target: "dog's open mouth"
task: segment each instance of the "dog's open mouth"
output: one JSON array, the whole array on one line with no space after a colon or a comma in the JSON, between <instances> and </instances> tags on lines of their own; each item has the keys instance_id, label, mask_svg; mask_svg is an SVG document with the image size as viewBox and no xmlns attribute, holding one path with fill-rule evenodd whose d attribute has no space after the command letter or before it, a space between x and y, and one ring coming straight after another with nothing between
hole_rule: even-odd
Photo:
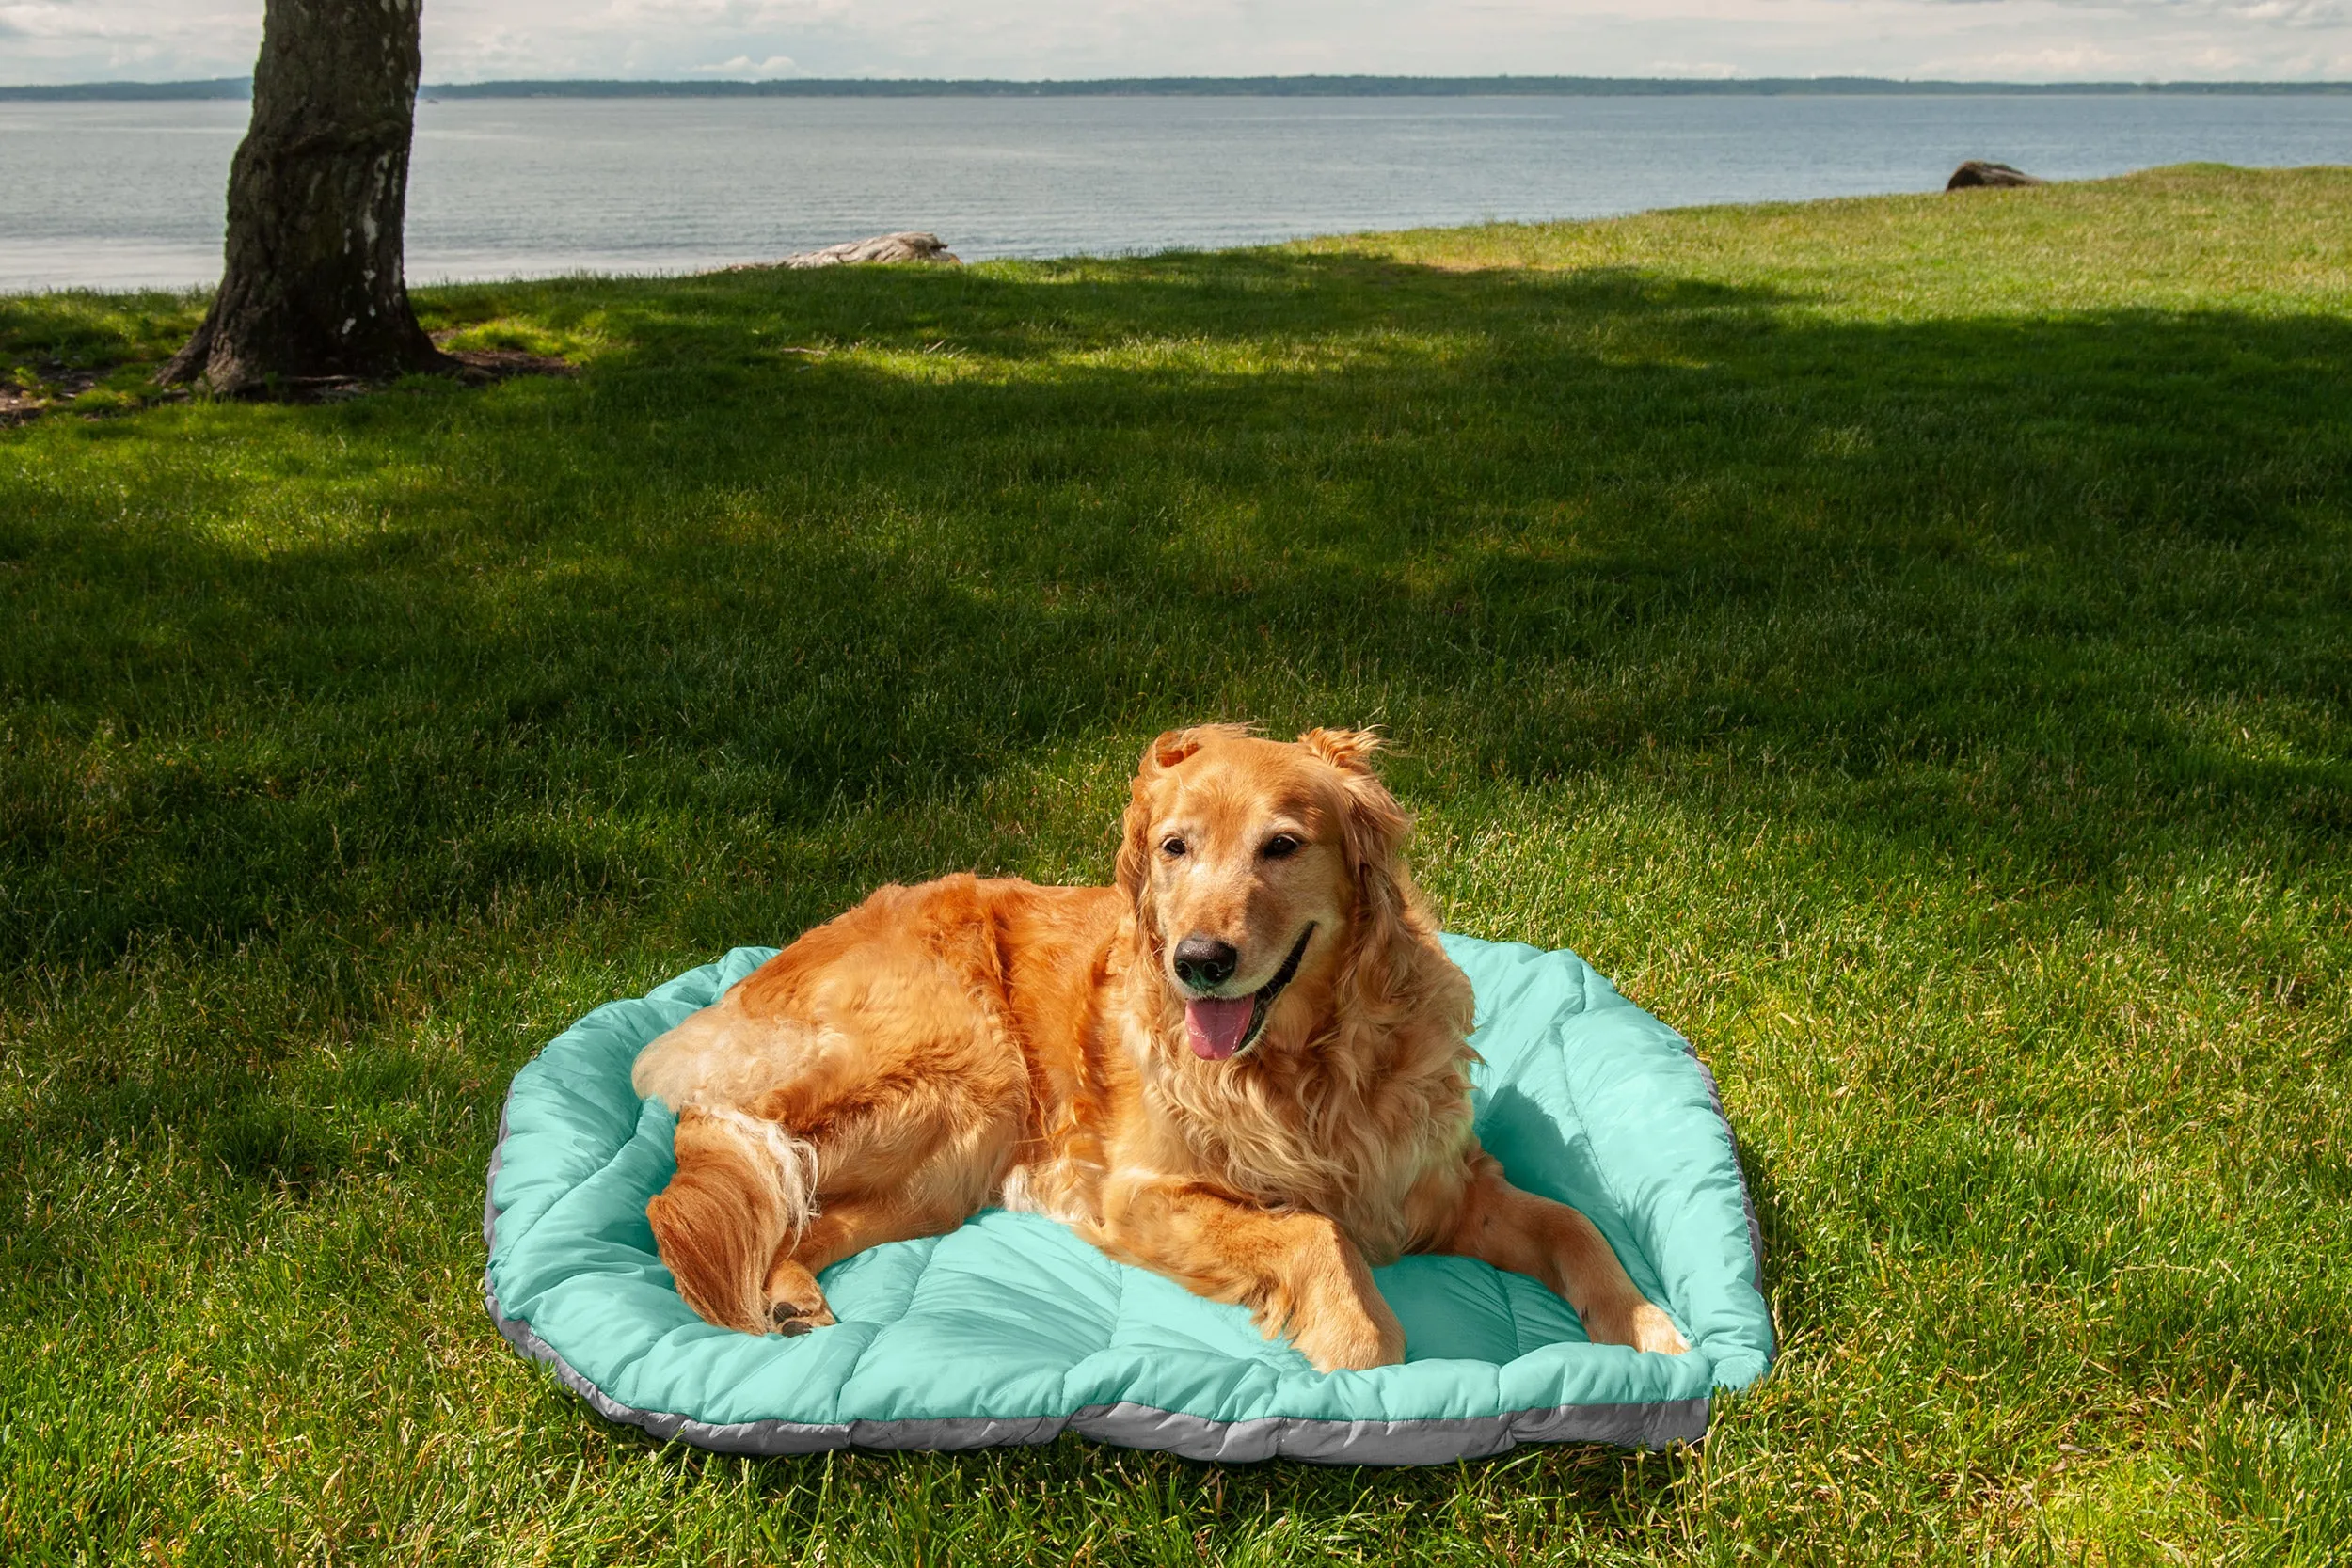
<instances>
[{"instance_id":1,"label":"dog's open mouth","mask_svg":"<svg viewBox=\"0 0 2352 1568\"><path fill-rule=\"evenodd\" d=\"M1246 997L1187 1000L1184 1006L1186 1039L1195 1054L1205 1060L1225 1060L1248 1050L1258 1040L1275 1001L1295 976L1315 926L1311 923L1304 930L1279 971L1257 991Z\"/></svg>"}]
</instances>

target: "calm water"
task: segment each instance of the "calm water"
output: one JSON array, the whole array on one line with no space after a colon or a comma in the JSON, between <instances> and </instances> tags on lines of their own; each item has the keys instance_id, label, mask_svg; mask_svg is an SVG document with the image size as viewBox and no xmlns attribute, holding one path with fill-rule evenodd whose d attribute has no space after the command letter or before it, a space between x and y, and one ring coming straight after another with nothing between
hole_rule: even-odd
<instances>
[{"instance_id":1,"label":"calm water","mask_svg":"<svg viewBox=\"0 0 2352 1568\"><path fill-rule=\"evenodd\" d=\"M967 259L1227 245L1361 229L1613 214L1659 206L1934 189L1963 157L1993 157L2050 177L2082 177L2198 159L2264 166L2352 162L2352 97L1888 98L582 100L473 101L421 103L410 203L408 269L420 280L595 271L676 271L751 261L898 228L933 229ZM0 103L0 290L196 283L217 277L226 170L248 110L237 103Z\"/></svg>"}]
</instances>

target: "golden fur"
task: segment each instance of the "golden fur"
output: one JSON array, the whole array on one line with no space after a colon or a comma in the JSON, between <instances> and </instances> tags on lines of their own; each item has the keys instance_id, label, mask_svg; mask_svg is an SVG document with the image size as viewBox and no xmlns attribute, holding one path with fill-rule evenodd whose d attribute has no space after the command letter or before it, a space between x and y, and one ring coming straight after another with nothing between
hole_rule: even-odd
<instances>
[{"instance_id":1,"label":"golden fur","mask_svg":"<svg viewBox=\"0 0 2352 1568\"><path fill-rule=\"evenodd\" d=\"M1373 736L1319 729L1282 744L1215 724L1162 736L1146 752L1130 794L1113 888L1053 888L959 875L914 888L888 886L793 945L642 1053L634 1082L678 1111L676 1177L647 1209L661 1253L686 1300L710 1323L752 1332L802 1332L832 1322L815 1273L880 1242L945 1232L992 1202L1057 1217L1109 1253L1250 1311L1325 1370L1398 1362L1404 1336L1367 1271L1409 1251L1454 1252L1533 1275L1573 1305L1593 1339L1675 1354L1687 1348L1581 1212L1512 1188L1470 1132L1470 986L1438 946L1435 921L1400 855L1409 820L1372 771ZM1209 986L1174 953L1229 953L1230 977ZM1246 1001L1258 1033L1237 1036Z\"/></svg>"}]
</instances>

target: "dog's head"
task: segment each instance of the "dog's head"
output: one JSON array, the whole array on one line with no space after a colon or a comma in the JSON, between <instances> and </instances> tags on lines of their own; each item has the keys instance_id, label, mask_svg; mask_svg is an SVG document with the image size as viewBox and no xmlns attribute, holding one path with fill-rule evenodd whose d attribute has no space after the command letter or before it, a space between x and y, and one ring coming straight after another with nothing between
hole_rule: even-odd
<instances>
[{"instance_id":1,"label":"dog's head","mask_svg":"<svg viewBox=\"0 0 2352 1568\"><path fill-rule=\"evenodd\" d=\"M1118 882L1135 902L1138 952L1184 1011L1184 1039L1198 1058L1228 1060L1258 1045L1278 1001L1295 987L1325 995L1364 968L1364 955L1398 941L1414 901L1400 856L1410 820L1370 768L1379 739L1368 732L1315 729L1286 744L1254 736L1239 725L1208 725L1163 734L1146 750L1132 787L1117 864Z\"/></svg>"}]
</instances>

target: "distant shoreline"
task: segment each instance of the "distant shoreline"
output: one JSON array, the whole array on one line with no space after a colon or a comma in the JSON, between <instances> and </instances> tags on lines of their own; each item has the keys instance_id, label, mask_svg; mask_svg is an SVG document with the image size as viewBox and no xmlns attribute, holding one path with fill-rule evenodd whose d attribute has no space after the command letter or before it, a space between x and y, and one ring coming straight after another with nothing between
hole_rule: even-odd
<instances>
[{"instance_id":1,"label":"distant shoreline","mask_svg":"<svg viewBox=\"0 0 2352 1568\"><path fill-rule=\"evenodd\" d=\"M425 85L419 94L425 99L611 98L1218 97L2055 96L2172 94L2283 96L2352 93L2352 82L2184 81L2036 83L1906 80L1868 77L1697 79L1540 76L1447 77L1310 75L1257 77L1163 77L1060 80L949 79L628 80L608 79L516 80ZM0 87L0 102L245 100L249 97L249 80L235 77L177 82L107 82Z\"/></svg>"}]
</instances>

